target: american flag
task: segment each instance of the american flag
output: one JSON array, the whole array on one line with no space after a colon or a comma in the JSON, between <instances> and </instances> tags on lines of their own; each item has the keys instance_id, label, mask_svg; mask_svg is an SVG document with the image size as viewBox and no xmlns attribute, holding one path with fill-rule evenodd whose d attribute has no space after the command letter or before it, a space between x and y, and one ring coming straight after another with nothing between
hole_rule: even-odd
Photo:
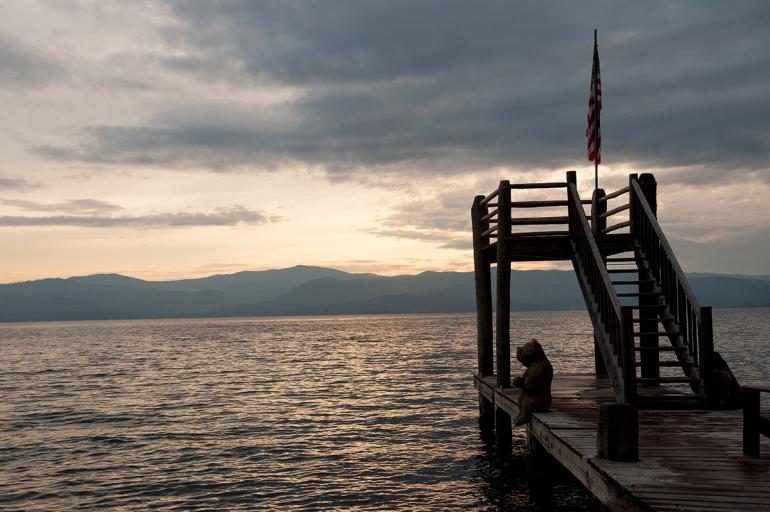
<instances>
[{"instance_id":1,"label":"american flag","mask_svg":"<svg viewBox=\"0 0 770 512\"><path fill-rule=\"evenodd\" d=\"M598 49L595 30L594 37L594 47L588 112L587 121L586 135L588 139L587 150L588 161L593 161L597 164L601 163L601 152L600 113L602 106L601 85Z\"/></svg>"}]
</instances>

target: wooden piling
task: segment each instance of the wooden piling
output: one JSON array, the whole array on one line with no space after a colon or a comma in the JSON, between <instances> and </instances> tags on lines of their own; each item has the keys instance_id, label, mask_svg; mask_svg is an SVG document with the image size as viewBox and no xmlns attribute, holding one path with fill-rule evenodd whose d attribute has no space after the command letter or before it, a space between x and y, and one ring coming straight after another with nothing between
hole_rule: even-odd
<instances>
[{"instance_id":1,"label":"wooden piling","mask_svg":"<svg viewBox=\"0 0 770 512\"><path fill-rule=\"evenodd\" d=\"M607 227L606 217L601 217L607 210L607 202L601 199L607 195L604 189L599 188L594 190L592 197L591 222L591 226L594 236L598 235L601 231ZM607 369L600 350L598 336L594 332L594 358L595 374L598 376L607 376Z\"/></svg>"},{"instance_id":2,"label":"wooden piling","mask_svg":"<svg viewBox=\"0 0 770 512\"><path fill-rule=\"evenodd\" d=\"M539 441L528 427L527 432L527 440L528 450L527 457L528 487L531 500L538 505L545 508L549 508L553 491L553 481L554 463L552 457Z\"/></svg>"},{"instance_id":3,"label":"wooden piling","mask_svg":"<svg viewBox=\"0 0 770 512\"><path fill-rule=\"evenodd\" d=\"M499 406L495 408L495 432L496 448L499 454L504 455L509 454L511 450L512 440L512 420L511 415Z\"/></svg>"},{"instance_id":4,"label":"wooden piling","mask_svg":"<svg viewBox=\"0 0 770 512\"><path fill-rule=\"evenodd\" d=\"M755 457L759 457L760 451L760 433L759 429L760 417L760 393L758 389L749 387L743 387L742 391L743 409L743 453L748 456Z\"/></svg>"},{"instance_id":5,"label":"wooden piling","mask_svg":"<svg viewBox=\"0 0 770 512\"><path fill-rule=\"evenodd\" d=\"M511 231L511 199L510 182L501 180L498 191L497 270L497 298L495 336L497 386L502 387L510 387L511 383L510 370L510 288L511 266L511 248L508 242Z\"/></svg>"},{"instance_id":6,"label":"wooden piling","mask_svg":"<svg viewBox=\"0 0 770 512\"><path fill-rule=\"evenodd\" d=\"M717 401L718 391L714 389L715 380L714 377L714 357L712 307L703 305L700 309L700 323L699 327L700 333L700 373L703 380L704 388L706 399L710 404L715 405Z\"/></svg>"},{"instance_id":7,"label":"wooden piling","mask_svg":"<svg viewBox=\"0 0 770 512\"><path fill-rule=\"evenodd\" d=\"M495 424L495 409L494 404L480 393L479 394L479 426L482 439L486 442L491 443L494 438Z\"/></svg>"},{"instance_id":8,"label":"wooden piling","mask_svg":"<svg viewBox=\"0 0 770 512\"><path fill-rule=\"evenodd\" d=\"M657 305L657 298L652 293L655 289L654 277L648 268L640 270L639 303L643 306L639 312L639 331L645 333L654 333L658 331L657 312L652 306ZM643 386L650 387L660 387L660 352L655 349L659 346L660 338L653 334L642 334L639 338L640 346L644 348L640 353L640 374L643 380ZM645 198L649 204L654 215L657 216L657 184L653 175L649 173L643 173L639 178L639 183Z\"/></svg>"},{"instance_id":9,"label":"wooden piling","mask_svg":"<svg viewBox=\"0 0 770 512\"><path fill-rule=\"evenodd\" d=\"M597 432L597 456L609 460L621 462L633 462L639 460L639 422L637 409L631 405L614 403L604 403L599 405L599 420Z\"/></svg>"},{"instance_id":10,"label":"wooden piling","mask_svg":"<svg viewBox=\"0 0 770 512\"><path fill-rule=\"evenodd\" d=\"M493 374L493 340L491 278L490 262L485 256L484 249L489 243L489 236L481 236L489 229L490 221L481 219L488 215L488 207L481 204L485 196L475 196L471 213L472 221L476 300L477 312L477 339L478 361L478 373L485 376Z\"/></svg>"},{"instance_id":11,"label":"wooden piling","mask_svg":"<svg viewBox=\"0 0 770 512\"><path fill-rule=\"evenodd\" d=\"M477 313L477 343L478 375L488 376L493 374L493 344L491 274L490 263L484 253L484 249L489 243L489 235L482 234L488 231L490 223L488 219L488 206L483 204L484 196L475 196L471 212L473 236L474 267ZM479 393L479 424L482 437L486 440L491 440L494 434L495 414L494 404Z\"/></svg>"}]
</instances>

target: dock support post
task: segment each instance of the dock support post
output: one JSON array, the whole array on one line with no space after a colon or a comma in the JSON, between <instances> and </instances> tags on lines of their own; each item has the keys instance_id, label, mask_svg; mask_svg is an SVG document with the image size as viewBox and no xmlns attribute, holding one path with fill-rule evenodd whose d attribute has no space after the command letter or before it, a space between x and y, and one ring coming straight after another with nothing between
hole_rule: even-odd
<instances>
[{"instance_id":1,"label":"dock support post","mask_svg":"<svg viewBox=\"0 0 770 512\"><path fill-rule=\"evenodd\" d=\"M599 408L599 423L597 431L597 456L609 460L623 462L633 462L639 460L639 429L638 410L629 404L609 403L602 403Z\"/></svg>"},{"instance_id":2,"label":"dock support post","mask_svg":"<svg viewBox=\"0 0 770 512\"><path fill-rule=\"evenodd\" d=\"M742 390L743 410L743 455L754 457L759 457L760 451L760 393L758 389L744 387Z\"/></svg>"},{"instance_id":3,"label":"dock support post","mask_svg":"<svg viewBox=\"0 0 770 512\"><path fill-rule=\"evenodd\" d=\"M601 200L606 194L604 189L599 188L594 190L592 197L591 224L593 235L597 236L601 230L606 228L607 222L605 217L600 216L606 212L607 208L607 202ZM594 332L594 352L595 374L598 376L607 376L608 373L600 349L597 335Z\"/></svg>"},{"instance_id":4,"label":"dock support post","mask_svg":"<svg viewBox=\"0 0 770 512\"><path fill-rule=\"evenodd\" d=\"M699 327L700 349L699 359L700 367L700 372L704 385L704 393L708 404L712 407L716 405L718 392L715 390L714 367L713 323L712 316L712 307L703 305L700 309L700 323Z\"/></svg>"},{"instance_id":5,"label":"dock support post","mask_svg":"<svg viewBox=\"0 0 770 512\"><path fill-rule=\"evenodd\" d=\"M655 382L660 376L659 351L653 350L659 346L660 340L656 335L640 335L640 346L652 350L642 350L640 354L641 370L641 378L652 380L645 381L644 386L651 387L658 387L660 382ZM638 180L641 189L654 214L657 215L657 184L653 175L649 173L642 173ZM654 308L641 308L639 312L639 331L651 333L658 331L657 312ZM657 298L651 295L641 295L639 299L640 306L653 306L657 304ZM655 282L642 282L639 286L639 293L654 292ZM645 269L640 275L641 280L651 280L653 276L649 269ZM642 236L639 232L635 236Z\"/></svg>"},{"instance_id":6,"label":"dock support post","mask_svg":"<svg viewBox=\"0 0 770 512\"><path fill-rule=\"evenodd\" d=\"M491 444L494 439L495 423L495 405L480 393L479 394L479 426L481 437L485 442Z\"/></svg>"},{"instance_id":7,"label":"dock support post","mask_svg":"<svg viewBox=\"0 0 770 512\"><path fill-rule=\"evenodd\" d=\"M474 259L474 267L476 298L477 324L478 375L483 376L493 375L493 340L491 278L490 263L484 253L484 248L489 245L489 236L482 237L481 234L489 228L489 220L482 220L488 213L488 206L480 204L485 196L476 196L472 208L473 243Z\"/></svg>"},{"instance_id":8,"label":"dock support post","mask_svg":"<svg viewBox=\"0 0 770 512\"><path fill-rule=\"evenodd\" d=\"M511 249L509 243L509 239L511 231L511 193L509 181L500 181L498 195L497 265L497 300L495 333L497 370L497 387L511 387L510 366L510 287L511 265Z\"/></svg>"},{"instance_id":9,"label":"dock support post","mask_svg":"<svg viewBox=\"0 0 770 512\"><path fill-rule=\"evenodd\" d=\"M510 292L511 258L511 249L509 243L509 238L511 231L511 191L509 182L505 180L500 182L498 192L497 266L497 294L495 335L497 387L506 388L511 386L510 365ZM498 407L495 416L495 430L498 453L505 454L510 453L512 432L510 415Z\"/></svg>"},{"instance_id":10,"label":"dock support post","mask_svg":"<svg viewBox=\"0 0 770 512\"><path fill-rule=\"evenodd\" d=\"M497 451L500 455L506 455L510 454L512 442L512 421L511 416L499 407L495 407L495 439Z\"/></svg>"},{"instance_id":11,"label":"dock support post","mask_svg":"<svg viewBox=\"0 0 770 512\"><path fill-rule=\"evenodd\" d=\"M527 433L528 454L527 459L528 483L529 492L531 500L536 504L545 508L549 508L553 491L553 463L550 455L528 428Z\"/></svg>"},{"instance_id":12,"label":"dock support post","mask_svg":"<svg viewBox=\"0 0 770 512\"><path fill-rule=\"evenodd\" d=\"M489 245L489 236L481 236L489 227L489 220L482 220L488 213L488 207L481 204L485 196L475 196L471 211L473 235L474 266L477 318L477 338L478 372L479 376L489 376L493 374L493 344L491 274L490 263L484 252L484 248ZM494 430L494 405L479 392L479 424L483 439L490 439Z\"/></svg>"}]
</instances>

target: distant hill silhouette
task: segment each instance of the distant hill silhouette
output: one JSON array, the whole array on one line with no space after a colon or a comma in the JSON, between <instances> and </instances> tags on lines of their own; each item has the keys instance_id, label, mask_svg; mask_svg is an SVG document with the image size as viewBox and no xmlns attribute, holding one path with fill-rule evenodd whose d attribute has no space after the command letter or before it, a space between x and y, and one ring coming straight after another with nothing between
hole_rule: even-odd
<instances>
[{"instance_id":1,"label":"distant hill silhouette","mask_svg":"<svg viewBox=\"0 0 770 512\"><path fill-rule=\"evenodd\" d=\"M415 275L389 276L350 273L323 267L297 266L291 268L210 276L205 278L168 281L146 281L116 274L102 274L64 279L48 279L0 285L0 321L23 321L156 318L202 316L259 316L391 313L465 312L475 311L474 281L472 272L425 272ZM512 292L511 308L518 311L580 309L584 307L573 271L513 271L511 279ZM701 302L716 307L770 307L770 276L691 274L691 283Z\"/></svg>"}]
</instances>

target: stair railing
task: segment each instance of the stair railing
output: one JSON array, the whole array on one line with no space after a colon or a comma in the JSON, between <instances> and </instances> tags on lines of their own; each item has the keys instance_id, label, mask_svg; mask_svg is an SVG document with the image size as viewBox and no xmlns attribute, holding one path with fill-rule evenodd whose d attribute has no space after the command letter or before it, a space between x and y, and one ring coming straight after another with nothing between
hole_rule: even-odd
<instances>
[{"instance_id":1,"label":"stair railing","mask_svg":"<svg viewBox=\"0 0 770 512\"><path fill-rule=\"evenodd\" d=\"M713 372L714 354L711 307L705 307L700 305L663 232L638 180L632 176L630 183L631 192L630 201L631 233L637 241L649 265L650 271L656 279L671 313L672 319L679 327L679 332L691 358L698 367L705 386L704 392L707 398L712 395L711 386Z\"/></svg>"},{"instance_id":2,"label":"stair railing","mask_svg":"<svg viewBox=\"0 0 770 512\"><path fill-rule=\"evenodd\" d=\"M569 235L573 250L573 261L583 295L590 314L615 396L617 402L634 405L636 401L636 378L631 307L622 307L610 280L606 267L590 227L578 193L573 175L568 172L568 189Z\"/></svg>"}]
</instances>

